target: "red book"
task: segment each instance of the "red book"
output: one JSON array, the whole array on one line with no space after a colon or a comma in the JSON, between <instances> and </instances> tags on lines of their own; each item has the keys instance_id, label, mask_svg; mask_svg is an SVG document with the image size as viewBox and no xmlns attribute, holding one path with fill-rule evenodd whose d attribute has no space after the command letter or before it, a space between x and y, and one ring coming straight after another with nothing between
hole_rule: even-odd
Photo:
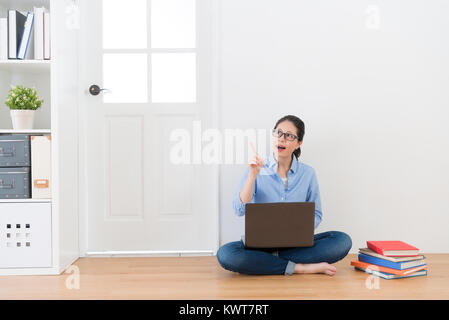
<instances>
[{"instance_id":1,"label":"red book","mask_svg":"<svg viewBox=\"0 0 449 320\"><path fill-rule=\"evenodd\" d=\"M419 249L404 242L400 241L367 241L368 248L382 255L387 256L415 256L419 255Z\"/></svg>"}]
</instances>

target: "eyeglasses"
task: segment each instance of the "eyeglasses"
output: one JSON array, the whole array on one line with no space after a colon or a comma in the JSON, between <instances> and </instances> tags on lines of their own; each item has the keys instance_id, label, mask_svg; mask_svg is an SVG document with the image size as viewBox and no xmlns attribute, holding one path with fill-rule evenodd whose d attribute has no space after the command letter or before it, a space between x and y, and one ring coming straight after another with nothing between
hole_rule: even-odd
<instances>
[{"instance_id":1,"label":"eyeglasses","mask_svg":"<svg viewBox=\"0 0 449 320\"><path fill-rule=\"evenodd\" d=\"M290 141L294 141L296 139L300 140L299 139L296 135L289 133L284 133L282 130L278 129L273 129L272 131L272 135L273 137L282 138L280 137L284 136L286 140Z\"/></svg>"}]
</instances>

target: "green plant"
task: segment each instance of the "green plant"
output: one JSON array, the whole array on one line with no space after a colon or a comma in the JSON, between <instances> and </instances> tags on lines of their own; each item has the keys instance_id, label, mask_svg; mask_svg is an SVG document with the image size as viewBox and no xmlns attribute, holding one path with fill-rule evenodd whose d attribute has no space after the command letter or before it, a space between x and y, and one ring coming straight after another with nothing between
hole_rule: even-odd
<instances>
[{"instance_id":1,"label":"green plant","mask_svg":"<svg viewBox=\"0 0 449 320\"><path fill-rule=\"evenodd\" d=\"M13 87L9 90L7 98L5 104L12 110L36 110L42 106L43 100L39 99L36 89L32 88L27 88L20 85L16 85L18 86Z\"/></svg>"}]
</instances>

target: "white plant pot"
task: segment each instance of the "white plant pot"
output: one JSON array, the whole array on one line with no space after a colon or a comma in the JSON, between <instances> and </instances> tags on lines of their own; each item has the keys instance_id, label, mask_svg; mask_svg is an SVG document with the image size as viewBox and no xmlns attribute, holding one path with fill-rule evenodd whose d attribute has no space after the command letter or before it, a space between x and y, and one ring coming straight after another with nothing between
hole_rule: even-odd
<instances>
[{"instance_id":1,"label":"white plant pot","mask_svg":"<svg viewBox=\"0 0 449 320\"><path fill-rule=\"evenodd\" d=\"M13 129L17 130L24 129L33 129L33 124L34 120L35 110L10 110L10 113L12 121Z\"/></svg>"}]
</instances>

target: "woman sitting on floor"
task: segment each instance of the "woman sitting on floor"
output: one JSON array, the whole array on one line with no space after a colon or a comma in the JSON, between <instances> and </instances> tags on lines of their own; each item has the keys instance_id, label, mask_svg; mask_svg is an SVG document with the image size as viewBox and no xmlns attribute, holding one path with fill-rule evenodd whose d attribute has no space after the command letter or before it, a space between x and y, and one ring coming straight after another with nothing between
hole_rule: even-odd
<instances>
[{"instance_id":1,"label":"woman sitting on floor","mask_svg":"<svg viewBox=\"0 0 449 320\"><path fill-rule=\"evenodd\" d=\"M292 202L315 202L315 230L322 220L320 194L317 179L314 168L297 160L301 153L300 147L302 143L305 130L303 121L294 115L288 115L278 120L273 130L273 136L272 143L274 152L265 161L255 152L243 177L233 202L234 211L239 217L245 214L245 204L249 202L258 203L287 201ZM217 258L221 266L227 270L247 274L280 274L291 275L295 273L322 273L334 276L336 269L332 264L344 258L351 248L352 244L351 238L345 233L337 231L329 231L314 235L314 247L286 248L276 250L254 249L245 248L241 240L228 243L220 247L217 253ZM259 175L261 168L264 168L264 175Z\"/></svg>"}]
</instances>

